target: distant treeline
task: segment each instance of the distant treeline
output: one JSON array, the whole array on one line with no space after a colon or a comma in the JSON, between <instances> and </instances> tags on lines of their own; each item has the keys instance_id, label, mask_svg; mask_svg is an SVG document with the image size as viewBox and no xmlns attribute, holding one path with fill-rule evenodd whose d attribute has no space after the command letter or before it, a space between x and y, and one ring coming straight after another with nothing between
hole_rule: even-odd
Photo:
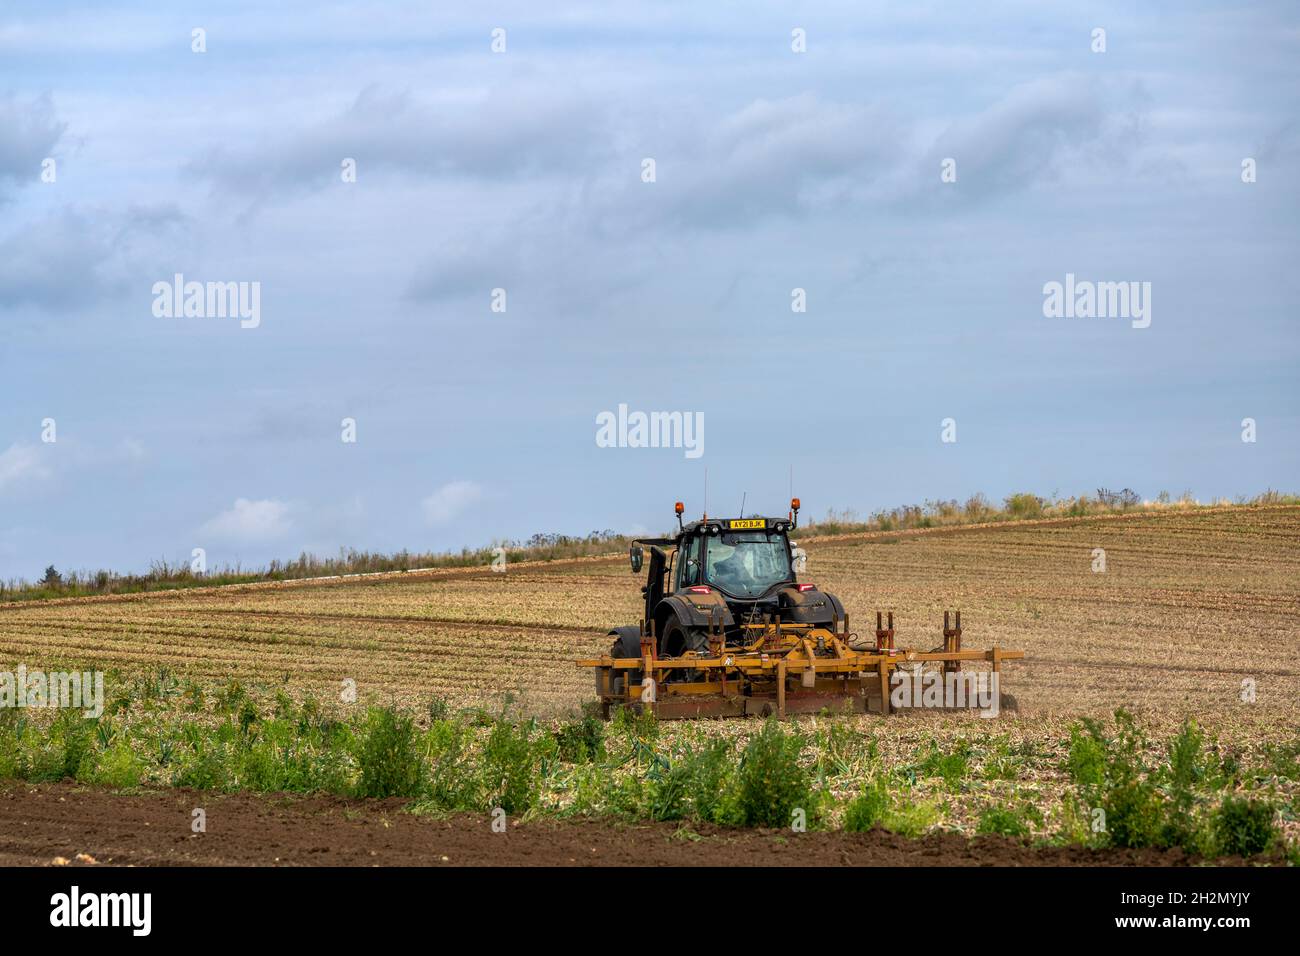
<instances>
[{"instance_id":1,"label":"distant treeline","mask_svg":"<svg viewBox=\"0 0 1300 956\"><path fill-rule=\"evenodd\" d=\"M1239 496L1235 500L1221 499L1206 503L1196 500L1188 490L1176 499L1164 490L1151 500L1145 500L1128 487L1117 493L1101 487L1094 496L1042 497L1026 492L1009 495L998 507L982 494L971 495L965 502L942 500L878 511L864 517L853 511L829 511L826 519L811 524L799 532L805 536L873 531L889 531L973 524L998 521L1072 517L1148 511L1152 512L1233 506L1300 505L1300 496L1270 490L1253 497Z\"/></svg>"},{"instance_id":2,"label":"distant treeline","mask_svg":"<svg viewBox=\"0 0 1300 956\"><path fill-rule=\"evenodd\" d=\"M123 574L107 570L62 572L50 565L38 581L12 580L0 583L0 601L116 594L358 574L491 565L503 553L507 564L519 561L544 561L606 554L629 545L631 539L606 529L583 537L560 534L535 534L525 541L502 541L477 549L463 549L458 552L418 552L404 551L388 554L342 548L336 556L323 557L303 552L296 559L271 561L268 566L254 569L232 564L209 568L204 574L195 573L189 564L161 559L152 562L146 574Z\"/></svg>"},{"instance_id":3,"label":"distant treeline","mask_svg":"<svg viewBox=\"0 0 1300 956\"><path fill-rule=\"evenodd\" d=\"M50 565L38 581L14 580L0 583L0 601L25 600L142 592L343 575L491 565L495 562L549 561L610 554L629 546L634 537L606 530L579 536L540 532L523 541L499 541L481 548L447 552L398 552L391 555L345 548L332 558L304 553L288 561L273 561L263 569L226 565L197 575L188 564L156 560L144 574L122 574L111 571L61 571ZM1147 501L1127 487L1118 493L1099 488L1096 496L1042 497L1026 492L1009 495L999 507L979 493L964 501L938 500L860 515L853 510L829 510L823 520L804 520L795 538L873 531L884 532L1002 521L1148 511L1183 510L1211 507L1300 504L1300 496L1270 491L1252 497L1201 503L1187 491L1175 499L1166 491Z\"/></svg>"}]
</instances>

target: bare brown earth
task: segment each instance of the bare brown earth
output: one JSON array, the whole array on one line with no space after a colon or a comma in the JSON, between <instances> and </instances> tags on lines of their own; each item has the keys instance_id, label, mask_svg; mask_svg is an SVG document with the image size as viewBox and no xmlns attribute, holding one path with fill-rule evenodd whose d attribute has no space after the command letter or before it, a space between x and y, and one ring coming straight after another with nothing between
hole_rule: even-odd
<instances>
[{"instance_id":1,"label":"bare brown earth","mask_svg":"<svg viewBox=\"0 0 1300 956\"><path fill-rule=\"evenodd\" d=\"M682 828L676 825L540 820L509 826L506 833L494 833L487 817L430 818L405 812L402 800L350 800L334 797L224 795L180 789L124 794L70 784L9 784L0 790L0 865L230 866L289 866L667 865L680 866L1180 866L1201 863L1179 851L1089 850L1077 847L1030 847L999 837L968 838L948 832L910 839L879 830L866 833L729 830L713 827ZM206 833L194 834L190 828L195 807L206 810Z\"/></svg>"}]
</instances>

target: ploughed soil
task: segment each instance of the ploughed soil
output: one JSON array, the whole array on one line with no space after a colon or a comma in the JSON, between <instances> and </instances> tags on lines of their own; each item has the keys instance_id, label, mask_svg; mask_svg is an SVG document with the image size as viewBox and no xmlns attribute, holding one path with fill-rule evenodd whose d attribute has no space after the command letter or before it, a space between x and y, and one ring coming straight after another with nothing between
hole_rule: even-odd
<instances>
[{"instance_id":1,"label":"ploughed soil","mask_svg":"<svg viewBox=\"0 0 1300 956\"><path fill-rule=\"evenodd\" d=\"M1178 851L1033 848L999 837L970 838L948 832L911 840L880 830L864 833L740 830L672 824L630 824L584 820L509 822L505 832L493 832L490 817L465 815L442 819L408 813L403 800L353 800L330 796L227 794L177 789L122 794L68 783L39 785L10 783L0 787L0 865L169 865L386 866L568 865L1057 866L1182 866L1200 862ZM205 832L194 833L195 809L203 809Z\"/></svg>"}]
</instances>

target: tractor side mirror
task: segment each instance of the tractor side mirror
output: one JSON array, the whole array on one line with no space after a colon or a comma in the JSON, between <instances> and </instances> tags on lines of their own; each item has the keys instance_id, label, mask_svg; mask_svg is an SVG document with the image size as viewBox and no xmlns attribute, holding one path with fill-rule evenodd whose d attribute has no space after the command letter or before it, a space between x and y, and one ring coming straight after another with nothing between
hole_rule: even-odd
<instances>
[{"instance_id":1,"label":"tractor side mirror","mask_svg":"<svg viewBox=\"0 0 1300 956\"><path fill-rule=\"evenodd\" d=\"M639 573L643 565L643 549L638 546L632 546L629 551L630 564L632 573Z\"/></svg>"}]
</instances>

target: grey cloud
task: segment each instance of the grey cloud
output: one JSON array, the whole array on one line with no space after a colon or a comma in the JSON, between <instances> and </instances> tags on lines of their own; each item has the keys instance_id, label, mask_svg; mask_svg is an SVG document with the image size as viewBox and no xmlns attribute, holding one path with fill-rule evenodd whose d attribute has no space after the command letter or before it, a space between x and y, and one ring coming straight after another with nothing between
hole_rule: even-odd
<instances>
[{"instance_id":1,"label":"grey cloud","mask_svg":"<svg viewBox=\"0 0 1300 956\"><path fill-rule=\"evenodd\" d=\"M422 300L482 295L495 286L552 286L579 261L583 262L584 301L596 303L653 279L653 250L666 242L677 246L715 231L749 229L766 220L820 217L842 221L870 210L914 212L953 199L967 203L1028 189L1041 182L1096 174L1098 169L1131 163L1141 141L1145 96L1140 86L1067 73L1012 87L982 110L949 126L938 136L923 133L917 121L896 115L882 104L838 102L808 93L777 99L757 99L720 115L688 110L676 118L676 134L662 139L650 133L639 149L625 143L619 158L571 193L556 192L543 211L447 239L411 283L407 298ZM960 192L938 189L940 157L958 158ZM642 156L656 159L656 183L642 183L639 176ZM611 247L635 241L636 256L613 257ZM660 131L666 124L640 116L642 127ZM1161 168L1148 154L1142 162Z\"/></svg>"},{"instance_id":2,"label":"grey cloud","mask_svg":"<svg viewBox=\"0 0 1300 956\"><path fill-rule=\"evenodd\" d=\"M0 95L0 199L4 198L3 186L12 183L38 183L42 161L50 156L68 126L56 118L52 98L47 94L23 103L12 94Z\"/></svg>"},{"instance_id":3,"label":"grey cloud","mask_svg":"<svg viewBox=\"0 0 1300 956\"><path fill-rule=\"evenodd\" d=\"M411 302L433 302L461 299L476 300L487 310L492 289L505 288L512 313L522 302L531 302L530 308L562 309L570 317L600 313L613 299L655 279L659 274L652 249L629 256L624 249L604 244L592 229L579 225L562 226L555 220L545 223L530 220L512 225L510 229L472 236L440 246L413 277L404 295Z\"/></svg>"},{"instance_id":4,"label":"grey cloud","mask_svg":"<svg viewBox=\"0 0 1300 956\"><path fill-rule=\"evenodd\" d=\"M662 189L665 205L647 210L652 219L661 213L675 223L706 227L738 227L775 215L796 216L841 205L860 196L863 186L888 176L898 164L908 132L905 124L879 106L828 102L808 93L780 99L758 99L715 120L696 119L696 130L680 141L681 153L655 152L658 181L652 186L636 182L637 187Z\"/></svg>"},{"instance_id":5,"label":"grey cloud","mask_svg":"<svg viewBox=\"0 0 1300 956\"><path fill-rule=\"evenodd\" d=\"M1071 171L1124 163L1140 139L1143 98L1140 88L1105 87L1080 76L1066 74L1014 87L984 110L955 123L936 139L923 138L918 123L878 103L842 103L807 93L780 99L758 99L719 117L695 116L677 140L644 152L656 159L656 183L643 185L634 175L604 181L593 194L592 229L625 233L661 228L692 227L711 229L743 228L773 217L798 218L851 208L892 207L936 197L940 158L956 156L966 199L1020 190ZM639 158L628 156L622 164L639 169Z\"/></svg>"},{"instance_id":6,"label":"grey cloud","mask_svg":"<svg viewBox=\"0 0 1300 956\"><path fill-rule=\"evenodd\" d=\"M1261 161L1294 161L1300 154L1300 121L1293 119L1269 131L1257 149L1257 158Z\"/></svg>"},{"instance_id":7,"label":"grey cloud","mask_svg":"<svg viewBox=\"0 0 1300 956\"><path fill-rule=\"evenodd\" d=\"M1078 74L1062 74L1016 86L985 110L953 123L936 141L922 167L926 182L937 181L940 159L948 157L956 158L961 195L970 198L1020 190L1033 184L1103 165L1122 164L1140 143L1144 97L1139 87L1109 88Z\"/></svg>"},{"instance_id":8,"label":"grey cloud","mask_svg":"<svg viewBox=\"0 0 1300 956\"><path fill-rule=\"evenodd\" d=\"M558 194L545 214L445 241L409 287L409 299L432 299L486 294L491 287L552 281L582 260L585 298L597 302L603 294L590 283L607 281L613 294L642 282L653 269L651 250L668 236L675 245L692 232L748 228L766 219L845 214L845 210L895 202L938 179L913 124L879 105L834 102L807 93L784 98L755 100L720 115L694 112L679 117L679 133L636 151L629 147L576 197ZM1006 186L1018 181L1012 162L1033 164L1050 159L1070 131L1085 132L1095 119L1093 106L1067 83L1058 88L1017 90L979 116L977 123L954 130L949 137L962 143L963 173L1007 176ZM637 256L612 260L607 251L611 242L637 241ZM642 155L656 159L656 183L642 183L639 175ZM1037 129L1045 117L1057 117L1048 128Z\"/></svg>"},{"instance_id":9,"label":"grey cloud","mask_svg":"<svg viewBox=\"0 0 1300 956\"><path fill-rule=\"evenodd\" d=\"M852 201L866 183L891 174L899 165L901 125L881 108L825 102L809 94L773 100L758 99L716 118L700 114L680 116L680 132L665 139L643 139L639 147L629 146L624 135L612 130L608 139L624 142L620 157L586 165L564 165L573 189L555 190L521 217L441 240L406 292L409 300L433 300L486 295L493 287L530 287L530 295L563 305L569 313L606 306L609 300L655 279L661 245L680 246L683 229L727 229L775 216L799 216ZM657 182L650 184L640 181L641 160L647 155L657 160ZM574 263L581 263L582 297L573 296ZM662 130L664 118L641 117L647 126ZM636 241L629 251L614 244Z\"/></svg>"},{"instance_id":10,"label":"grey cloud","mask_svg":"<svg viewBox=\"0 0 1300 956\"><path fill-rule=\"evenodd\" d=\"M40 221L18 229L0 241L0 306L28 305L51 310L88 304L123 290L145 246L167 241L162 234L186 221L174 204L135 206L117 211L93 208L68 207Z\"/></svg>"},{"instance_id":11,"label":"grey cloud","mask_svg":"<svg viewBox=\"0 0 1300 956\"><path fill-rule=\"evenodd\" d=\"M338 181L344 158L356 159L359 180L378 170L394 170L422 178L468 178L491 181L554 173L579 175L606 151L604 108L586 100L553 95L488 93L447 97L435 103L418 101L408 93L388 93L368 86L347 110L327 121L271 136L257 150L243 151L216 148L190 163L188 172L210 181L219 190L266 199L278 193L295 193Z\"/></svg>"},{"instance_id":12,"label":"grey cloud","mask_svg":"<svg viewBox=\"0 0 1300 956\"><path fill-rule=\"evenodd\" d=\"M723 121L707 142L708 154L686 201L693 211L749 218L776 211L793 212L835 205L852 195L860 182L879 179L898 158L903 130L893 117L875 107L821 102L807 95L778 101L758 100Z\"/></svg>"},{"instance_id":13,"label":"grey cloud","mask_svg":"<svg viewBox=\"0 0 1300 956\"><path fill-rule=\"evenodd\" d=\"M406 293L406 298L414 301L435 300L480 294L486 300L490 290L497 287L509 288L514 284L513 280L527 270L521 260L519 246L506 243L481 241L472 246L465 242L446 244L436 252L413 279Z\"/></svg>"},{"instance_id":14,"label":"grey cloud","mask_svg":"<svg viewBox=\"0 0 1300 956\"><path fill-rule=\"evenodd\" d=\"M93 302L112 286L106 267L113 254L111 235L96 222L73 210L66 210L0 240L0 305L13 306L27 304L48 308L60 308Z\"/></svg>"}]
</instances>

